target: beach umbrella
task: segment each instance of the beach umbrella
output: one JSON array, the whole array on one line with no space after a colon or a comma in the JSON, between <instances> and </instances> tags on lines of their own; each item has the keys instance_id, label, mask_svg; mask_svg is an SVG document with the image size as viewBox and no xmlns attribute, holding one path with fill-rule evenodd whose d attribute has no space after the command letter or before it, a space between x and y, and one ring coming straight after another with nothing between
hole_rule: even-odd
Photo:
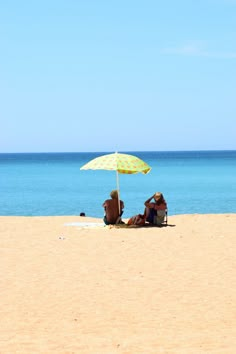
<instances>
[{"instance_id":1,"label":"beach umbrella","mask_svg":"<svg viewBox=\"0 0 236 354\"><path fill-rule=\"evenodd\" d=\"M125 154L116 152L116 153L109 154L103 155L99 157L93 159L80 168L82 170L107 170L116 171L116 179L118 195L118 203L119 211L120 213L119 182L119 174L134 174L139 173L147 174L152 168L145 162L139 158L133 155Z\"/></svg>"}]
</instances>

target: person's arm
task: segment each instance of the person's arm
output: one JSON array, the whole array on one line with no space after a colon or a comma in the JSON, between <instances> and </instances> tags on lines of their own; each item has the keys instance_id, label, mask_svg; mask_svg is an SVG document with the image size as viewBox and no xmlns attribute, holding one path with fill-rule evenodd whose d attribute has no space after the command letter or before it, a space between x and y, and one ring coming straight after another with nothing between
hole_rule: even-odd
<instances>
[{"instance_id":1,"label":"person's arm","mask_svg":"<svg viewBox=\"0 0 236 354\"><path fill-rule=\"evenodd\" d=\"M149 198L149 199L145 201L144 205L149 208L153 207L153 203L150 203L152 199L153 199L155 194L154 195Z\"/></svg>"},{"instance_id":2,"label":"person's arm","mask_svg":"<svg viewBox=\"0 0 236 354\"><path fill-rule=\"evenodd\" d=\"M167 209L167 205L166 202L163 201L162 203L158 205L158 204L155 205L155 209L158 210L163 210Z\"/></svg>"}]
</instances>

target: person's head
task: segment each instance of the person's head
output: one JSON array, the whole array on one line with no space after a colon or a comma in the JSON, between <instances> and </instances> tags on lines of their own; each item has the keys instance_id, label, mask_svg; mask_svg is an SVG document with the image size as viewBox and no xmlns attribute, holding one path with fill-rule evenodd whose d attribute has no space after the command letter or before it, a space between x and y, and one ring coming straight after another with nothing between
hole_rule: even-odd
<instances>
[{"instance_id":1,"label":"person's head","mask_svg":"<svg viewBox=\"0 0 236 354\"><path fill-rule=\"evenodd\" d=\"M164 200L163 194L160 192L156 192L154 195L154 199L158 204L163 202Z\"/></svg>"},{"instance_id":2,"label":"person's head","mask_svg":"<svg viewBox=\"0 0 236 354\"><path fill-rule=\"evenodd\" d=\"M118 191L116 190L112 190L110 194L111 198L114 199L118 199Z\"/></svg>"}]
</instances>

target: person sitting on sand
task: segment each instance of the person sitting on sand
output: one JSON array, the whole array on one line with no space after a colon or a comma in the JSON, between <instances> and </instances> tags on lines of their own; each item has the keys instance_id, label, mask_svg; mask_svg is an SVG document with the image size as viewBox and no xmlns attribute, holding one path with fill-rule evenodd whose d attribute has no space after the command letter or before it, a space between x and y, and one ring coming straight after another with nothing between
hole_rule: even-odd
<instances>
[{"instance_id":1,"label":"person sitting on sand","mask_svg":"<svg viewBox=\"0 0 236 354\"><path fill-rule=\"evenodd\" d=\"M147 222L151 224L161 225L164 221L166 213L167 205L167 204L162 193L161 192L157 192L147 200L144 202L145 208L144 215ZM155 202L150 202L153 198Z\"/></svg>"},{"instance_id":2,"label":"person sitting on sand","mask_svg":"<svg viewBox=\"0 0 236 354\"><path fill-rule=\"evenodd\" d=\"M121 218L121 216L123 212L124 206L124 202L121 200L119 201L120 205L120 209L119 211L118 200L118 191L116 190L112 190L110 194L111 198L106 200L105 201L102 206L103 206L105 211L104 222L107 225L111 224L115 225L114 224L122 223Z\"/></svg>"}]
</instances>

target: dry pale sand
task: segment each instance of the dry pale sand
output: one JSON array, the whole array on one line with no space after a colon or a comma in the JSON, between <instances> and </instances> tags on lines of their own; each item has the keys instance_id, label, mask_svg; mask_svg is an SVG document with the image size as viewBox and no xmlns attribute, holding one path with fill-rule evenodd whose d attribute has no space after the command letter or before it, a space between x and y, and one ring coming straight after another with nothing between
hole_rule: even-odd
<instances>
[{"instance_id":1,"label":"dry pale sand","mask_svg":"<svg viewBox=\"0 0 236 354\"><path fill-rule=\"evenodd\" d=\"M65 223L90 221L101 222L101 220L76 217L0 217L1 283L0 306L1 310L0 323L0 354L24 353L91 354L147 354L151 353L172 354L236 354L236 214L224 215L184 215L168 217L170 226L161 228L122 228L65 226Z\"/></svg>"}]
</instances>

